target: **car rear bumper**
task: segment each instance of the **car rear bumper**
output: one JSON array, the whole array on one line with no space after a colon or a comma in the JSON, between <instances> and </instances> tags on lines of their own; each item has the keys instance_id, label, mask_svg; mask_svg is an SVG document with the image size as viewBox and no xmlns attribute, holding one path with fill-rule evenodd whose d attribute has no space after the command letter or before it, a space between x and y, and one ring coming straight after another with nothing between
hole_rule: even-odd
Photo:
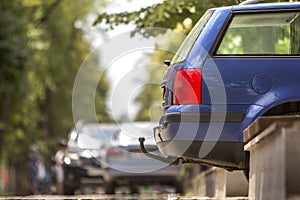
<instances>
[{"instance_id":1,"label":"car rear bumper","mask_svg":"<svg viewBox=\"0 0 300 200\"><path fill-rule=\"evenodd\" d=\"M166 141L157 143L159 149L161 153L169 157L182 158L186 162L196 163L215 166L233 170L238 169L244 169L244 153L243 148L244 144L235 142L208 142L192 141L194 142L187 141L183 141L173 140L171 141Z\"/></svg>"},{"instance_id":2,"label":"car rear bumper","mask_svg":"<svg viewBox=\"0 0 300 200\"><path fill-rule=\"evenodd\" d=\"M154 134L157 145L162 154L169 157L182 158L186 161L212 165L220 167L224 167L230 169L244 169L244 156L242 130L245 114L241 112L233 112L224 114L220 113L196 113L188 112L184 113L180 112L173 112L171 113L165 113L164 120L162 125L154 128Z\"/></svg>"}]
</instances>

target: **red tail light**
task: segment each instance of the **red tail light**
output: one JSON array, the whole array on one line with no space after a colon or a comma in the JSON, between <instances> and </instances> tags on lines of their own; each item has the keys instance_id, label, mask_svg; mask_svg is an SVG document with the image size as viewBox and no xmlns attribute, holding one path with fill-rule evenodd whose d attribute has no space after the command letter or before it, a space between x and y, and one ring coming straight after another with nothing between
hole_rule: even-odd
<instances>
[{"instance_id":1,"label":"red tail light","mask_svg":"<svg viewBox=\"0 0 300 200\"><path fill-rule=\"evenodd\" d=\"M107 156L110 157L119 157L123 156L124 152L120 149L116 148L112 148L114 149L109 149L107 153Z\"/></svg>"},{"instance_id":2,"label":"red tail light","mask_svg":"<svg viewBox=\"0 0 300 200\"><path fill-rule=\"evenodd\" d=\"M182 104L201 104L202 84L202 73L201 69L183 69L178 71L177 70L174 81L173 94L173 104L177 105Z\"/></svg>"}]
</instances>

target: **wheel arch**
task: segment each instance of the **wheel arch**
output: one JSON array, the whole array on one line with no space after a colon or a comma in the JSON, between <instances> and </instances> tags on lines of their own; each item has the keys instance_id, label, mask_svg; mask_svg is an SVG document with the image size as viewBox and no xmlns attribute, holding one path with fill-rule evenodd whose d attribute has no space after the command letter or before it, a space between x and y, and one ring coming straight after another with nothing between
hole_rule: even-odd
<instances>
[{"instance_id":1,"label":"wheel arch","mask_svg":"<svg viewBox=\"0 0 300 200\"><path fill-rule=\"evenodd\" d=\"M271 116L282 115L286 115L296 113L300 113L300 99L291 99L279 102L270 105L264 108L260 114L260 116Z\"/></svg>"},{"instance_id":2,"label":"wheel arch","mask_svg":"<svg viewBox=\"0 0 300 200\"><path fill-rule=\"evenodd\" d=\"M264 106L258 105L253 104L255 105L250 106L245 116L245 118L241 127L239 138L242 140L243 138L243 130L246 128L258 118L264 116L273 116L294 114L300 114L300 98L287 98L280 101L277 101Z\"/></svg>"}]
</instances>

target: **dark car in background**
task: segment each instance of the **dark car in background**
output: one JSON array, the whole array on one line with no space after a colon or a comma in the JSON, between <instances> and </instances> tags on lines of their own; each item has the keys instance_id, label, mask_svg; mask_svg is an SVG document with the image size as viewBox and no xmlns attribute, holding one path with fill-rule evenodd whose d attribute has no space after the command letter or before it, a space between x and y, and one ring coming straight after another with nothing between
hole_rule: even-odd
<instances>
[{"instance_id":1,"label":"dark car in background","mask_svg":"<svg viewBox=\"0 0 300 200\"><path fill-rule=\"evenodd\" d=\"M117 126L110 124L100 124L97 123L93 124L84 124L79 127L75 128L70 132L67 147L65 154L64 161L64 194L74 194L76 189L81 189L87 186L102 186L103 180L100 159L101 151L104 146L109 140L113 134L117 131Z\"/></svg>"},{"instance_id":2,"label":"dark car in background","mask_svg":"<svg viewBox=\"0 0 300 200\"><path fill-rule=\"evenodd\" d=\"M145 145L148 151L156 153L159 153L153 137L153 127L158 124L149 122L133 122L131 123L125 123L120 126L120 130L114 134L110 143L103 151L102 161L103 165L104 188L106 194L114 194L117 187L122 186L128 186L131 193L139 193L139 186L152 186L159 185L169 187L174 192L183 193L183 177L180 171L181 170L180 166L170 166L167 164L157 160L148 157L141 151L138 138L143 137L145 138Z\"/></svg>"},{"instance_id":3,"label":"dark car in background","mask_svg":"<svg viewBox=\"0 0 300 200\"><path fill-rule=\"evenodd\" d=\"M230 170L247 169L249 154L244 151L243 132L254 120L262 116L295 114L300 112L300 67L300 2L272 3L255 3L259 1L249 0L238 5L209 9L197 23L179 49L170 64L161 85L163 89L163 103L164 113L160 121L160 126L155 129L155 139L159 149L165 156L179 158L185 162L199 163L222 167Z\"/></svg>"}]
</instances>

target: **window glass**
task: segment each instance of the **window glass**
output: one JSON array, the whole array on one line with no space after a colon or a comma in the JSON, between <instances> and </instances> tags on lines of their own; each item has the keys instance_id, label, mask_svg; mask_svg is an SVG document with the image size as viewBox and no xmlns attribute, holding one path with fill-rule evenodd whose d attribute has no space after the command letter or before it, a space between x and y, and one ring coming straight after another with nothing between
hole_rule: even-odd
<instances>
[{"instance_id":1,"label":"window glass","mask_svg":"<svg viewBox=\"0 0 300 200\"><path fill-rule=\"evenodd\" d=\"M75 131L73 134L72 132L69 142L69 145L75 147L83 148L96 149L100 148L103 143L107 142L111 138L113 134L116 130L115 128L100 128L96 126L94 127L86 127L82 128L82 129L78 135ZM76 133L76 135L74 134L75 133ZM75 139L73 138L76 137Z\"/></svg>"},{"instance_id":2,"label":"window glass","mask_svg":"<svg viewBox=\"0 0 300 200\"><path fill-rule=\"evenodd\" d=\"M176 53L172 61L172 64L181 62L182 61L186 59L190 50L193 46L196 40L203 29L210 18L212 16L213 12L214 11L210 10L206 12L196 24L193 28L189 34L185 39Z\"/></svg>"},{"instance_id":3,"label":"window glass","mask_svg":"<svg viewBox=\"0 0 300 200\"><path fill-rule=\"evenodd\" d=\"M216 52L217 55L283 55L298 54L300 49L299 34L300 21L299 12L268 12L270 13L250 14L235 14Z\"/></svg>"}]
</instances>

